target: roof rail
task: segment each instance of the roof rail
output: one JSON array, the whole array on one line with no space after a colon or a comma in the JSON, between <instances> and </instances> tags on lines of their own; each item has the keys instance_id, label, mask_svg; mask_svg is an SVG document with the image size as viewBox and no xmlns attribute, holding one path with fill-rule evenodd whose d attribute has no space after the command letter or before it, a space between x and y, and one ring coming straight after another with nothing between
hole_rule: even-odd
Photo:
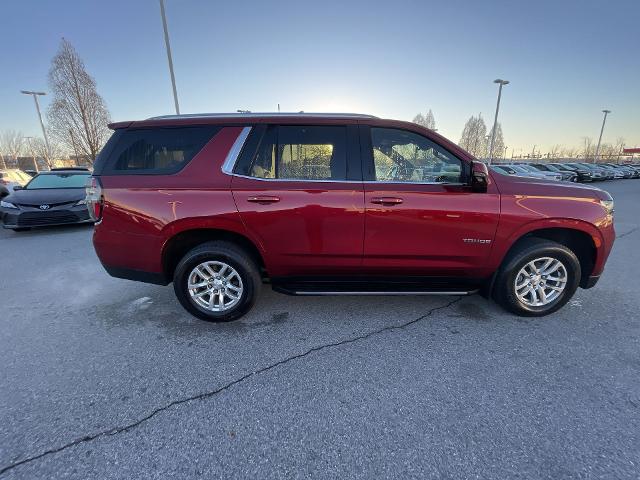
<instances>
[{"instance_id":1,"label":"roof rail","mask_svg":"<svg viewBox=\"0 0 640 480\"><path fill-rule=\"evenodd\" d=\"M252 112L250 113L198 113L190 114L168 115L156 116L148 118L147 120L175 119L186 118L250 118L286 116L324 118L378 118L372 115L352 113L318 113L296 112Z\"/></svg>"}]
</instances>

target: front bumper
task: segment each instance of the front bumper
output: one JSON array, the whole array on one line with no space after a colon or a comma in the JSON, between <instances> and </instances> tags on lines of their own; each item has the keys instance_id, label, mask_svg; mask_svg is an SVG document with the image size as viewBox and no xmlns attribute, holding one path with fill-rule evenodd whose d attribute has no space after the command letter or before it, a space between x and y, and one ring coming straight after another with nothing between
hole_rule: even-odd
<instances>
[{"instance_id":1,"label":"front bumper","mask_svg":"<svg viewBox=\"0 0 640 480\"><path fill-rule=\"evenodd\" d=\"M0 216L4 223L3 227L10 229L60 225L84 223L88 223L92 222L87 208L84 204L79 206L53 208L46 210L30 207L21 207L17 209L9 208L0 208Z\"/></svg>"}]
</instances>

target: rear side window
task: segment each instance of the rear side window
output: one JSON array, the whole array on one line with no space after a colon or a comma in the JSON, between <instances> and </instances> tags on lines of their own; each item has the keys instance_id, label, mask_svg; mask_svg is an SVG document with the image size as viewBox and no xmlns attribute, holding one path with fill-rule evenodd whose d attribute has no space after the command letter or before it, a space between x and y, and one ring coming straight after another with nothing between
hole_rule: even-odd
<instances>
[{"instance_id":1,"label":"rear side window","mask_svg":"<svg viewBox=\"0 0 640 480\"><path fill-rule=\"evenodd\" d=\"M110 175L125 174L171 174L179 171L187 165L192 159L221 128L216 126L196 126L190 127L139 129L122 130L115 133L105 147L104 152L109 158L99 158L96 167L97 172Z\"/></svg>"},{"instance_id":2,"label":"rear side window","mask_svg":"<svg viewBox=\"0 0 640 480\"><path fill-rule=\"evenodd\" d=\"M268 179L297 180L346 180L346 162L347 132L345 126L268 126L249 170L249 176Z\"/></svg>"}]
</instances>

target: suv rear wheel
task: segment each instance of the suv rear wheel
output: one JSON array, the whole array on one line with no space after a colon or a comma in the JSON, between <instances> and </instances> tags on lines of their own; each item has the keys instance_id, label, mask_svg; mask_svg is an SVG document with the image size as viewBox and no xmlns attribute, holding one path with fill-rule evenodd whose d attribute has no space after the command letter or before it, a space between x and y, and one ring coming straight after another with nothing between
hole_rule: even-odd
<instances>
[{"instance_id":1,"label":"suv rear wheel","mask_svg":"<svg viewBox=\"0 0 640 480\"><path fill-rule=\"evenodd\" d=\"M200 245L189 251L181 260L175 269L173 282L176 296L185 309L198 318L209 321L223 322L237 319L246 313L253 305L261 287L261 279L256 264L245 251L233 244L225 241L212 241Z\"/></svg>"},{"instance_id":2,"label":"suv rear wheel","mask_svg":"<svg viewBox=\"0 0 640 480\"><path fill-rule=\"evenodd\" d=\"M578 287L581 271L579 260L573 252L565 246L556 242L531 237L519 245L515 251L511 252L501 268L494 287L494 297L505 309L522 316L543 316L554 312L563 306L573 295Z\"/></svg>"}]
</instances>

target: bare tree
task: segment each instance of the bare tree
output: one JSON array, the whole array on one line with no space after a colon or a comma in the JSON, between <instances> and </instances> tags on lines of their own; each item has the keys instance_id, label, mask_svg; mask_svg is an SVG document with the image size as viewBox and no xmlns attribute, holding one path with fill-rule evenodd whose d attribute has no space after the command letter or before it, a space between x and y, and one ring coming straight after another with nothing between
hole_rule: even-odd
<instances>
[{"instance_id":1,"label":"bare tree","mask_svg":"<svg viewBox=\"0 0 640 480\"><path fill-rule=\"evenodd\" d=\"M585 160L590 160L594 158L595 154L595 147L592 138L588 137L582 137L583 143L580 152L581 157Z\"/></svg>"},{"instance_id":2,"label":"bare tree","mask_svg":"<svg viewBox=\"0 0 640 480\"><path fill-rule=\"evenodd\" d=\"M549 150L548 154L548 158L555 159L561 158L563 150L563 146L559 144L557 144L552 146Z\"/></svg>"},{"instance_id":3,"label":"bare tree","mask_svg":"<svg viewBox=\"0 0 640 480\"><path fill-rule=\"evenodd\" d=\"M568 147L562 149L561 155L566 158L577 158L579 155L579 149L575 147Z\"/></svg>"},{"instance_id":4,"label":"bare tree","mask_svg":"<svg viewBox=\"0 0 640 480\"><path fill-rule=\"evenodd\" d=\"M108 124L110 120L110 115L101 96L97 92L95 80L86 72L84 63L74 48L67 40L63 38L58 53L54 56L49 73L49 85L53 95L53 101L48 110L48 121L53 136L69 148L77 148L80 153L89 157L92 163L109 136Z\"/></svg>"},{"instance_id":5,"label":"bare tree","mask_svg":"<svg viewBox=\"0 0 640 480\"><path fill-rule=\"evenodd\" d=\"M24 137L21 132L12 130L5 130L0 135L0 150L2 153L3 161L5 168L8 166L7 159L13 163L17 162L17 159L24 150Z\"/></svg>"},{"instance_id":6,"label":"bare tree","mask_svg":"<svg viewBox=\"0 0 640 480\"><path fill-rule=\"evenodd\" d=\"M43 158L47 161L49 168L54 168L58 160L63 160L66 155L67 157L67 150L63 144L54 139L49 141L49 149L47 152L47 146L42 138L38 137L31 142L31 149L34 155L38 158Z\"/></svg>"},{"instance_id":7,"label":"bare tree","mask_svg":"<svg viewBox=\"0 0 640 480\"><path fill-rule=\"evenodd\" d=\"M617 157L617 163L620 163L621 156L624 148L625 146L625 140L623 137L619 137L616 139L615 148L615 154Z\"/></svg>"},{"instance_id":8,"label":"bare tree","mask_svg":"<svg viewBox=\"0 0 640 480\"><path fill-rule=\"evenodd\" d=\"M422 113L418 113L413 119L412 122L419 125L424 126L425 126L426 120L424 116Z\"/></svg>"},{"instance_id":9,"label":"bare tree","mask_svg":"<svg viewBox=\"0 0 640 480\"><path fill-rule=\"evenodd\" d=\"M434 117L433 113L430 108L426 115L419 113L414 117L412 121L417 124L432 130L436 130L436 126Z\"/></svg>"},{"instance_id":10,"label":"bare tree","mask_svg":"<svg viewBox=\"0 0 640 480\"><path fill-rule=\"evenodd\" d=\"M487 151L487 127L480 113L478 117L472 116L466 123L463 130L459 145L477 158L482 158L486 157Z\"/></svg>"},{"instance_id":11,"label":"bare tree","mask_svg":"<svg viewBox=\"0 0 640 480\"><path fill-rule=\"evenodd\" d=\"M436 126L435 119L433 113L431 109L429 109L429 110L425 117L425 124L426 128L428 128L432 130L436 130Z\"/></svg>"},{"instance_id":12,"label":"bare tree","mask_svg":"<svg viewBox=\"0 0 640 480\"><path fill-rule=\"evenodd\" d=\"M500 123L497 123L496 129L496 133L494 141L492 158L501 157L504 155L504 141L502 129ZM493 130L493 126L488 135L489 138L491 138Z\"/></svg>"}]
</instances>

